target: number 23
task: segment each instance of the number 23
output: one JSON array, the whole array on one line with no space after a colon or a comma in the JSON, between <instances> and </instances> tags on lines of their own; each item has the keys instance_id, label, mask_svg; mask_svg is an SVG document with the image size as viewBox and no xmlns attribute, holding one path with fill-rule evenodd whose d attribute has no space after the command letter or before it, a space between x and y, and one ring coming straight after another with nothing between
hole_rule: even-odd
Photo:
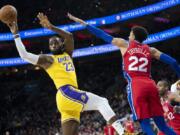
<instances>
[{"instance_id":1,"label":"number 23","mask_svg":"<svg viewBox=\"0 0 180 135\"><path fill-rule=\"evenodd\" d=\"M66 63L64 63L62 64L66 67L66 71L74 71L75 70L73 64L70 62Z\"/></svg>"}]
</instances>

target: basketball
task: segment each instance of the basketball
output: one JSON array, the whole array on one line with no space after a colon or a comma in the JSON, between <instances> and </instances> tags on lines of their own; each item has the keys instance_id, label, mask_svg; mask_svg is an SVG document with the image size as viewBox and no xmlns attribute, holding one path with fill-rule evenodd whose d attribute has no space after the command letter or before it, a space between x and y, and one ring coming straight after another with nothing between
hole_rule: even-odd
<instances>
[{"instance_id":1,"label":"basketball","mask_svg":"<svg viewBox=\"0 0 180 135\"><path fill-rule=\"evenodd\" d=\"M0 19L2 22L7 24L8 23L15 21L17 18L17 11L15 7L11 5L7 5L3 6L0 10Z\"/></svg>"}]
</instances>

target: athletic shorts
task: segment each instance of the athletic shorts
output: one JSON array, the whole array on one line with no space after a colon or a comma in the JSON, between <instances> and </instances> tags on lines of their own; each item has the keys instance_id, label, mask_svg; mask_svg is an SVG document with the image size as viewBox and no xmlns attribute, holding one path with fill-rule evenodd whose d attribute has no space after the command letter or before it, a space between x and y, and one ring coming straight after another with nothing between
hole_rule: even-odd
<instances>
[{"instance_id":1,"label":"athletic shorts","mask_svg":"<svg viewBox=\"0 0 180 135\"><path fill-rule=\"evenodd\" d=\"M104 98L90 92L83 91L75 88L73 86L67 85L58 89L56 96L57 107L58 109L61 114L61 121L62 123L72 119L75 120L79 122L80 120L80 116L81 112L86 111L90 111L94 110L95 111L99 111L105 120L108 121L113 117L115 116L115 114L114 112L109 105L109 104L106 98Z\"/></svg>"},{"instance_id":2,"label":"athletic shorts","mask_svg":"<svg viewBox=\"0 0 180 135\"><path fill-rule=\"evenodd\" d=\"M135 120L139 120L149 118L156 116L163 116L163 111L162 106L160 102L160 98L159 95L155 82L149 78L143 77L145 78L135 77L133 78L129 78L128 83L127 89L128 101L130 105L133 115L133 119Z\"/></svg>"},{"instance_id":3,"label":"athletic shorts","mask_svg":"<svg viewBox=\"0 0 180 135\"><path fill-rule=\"evenodd\" d=\"M180 135L180 129L178 130L179 129L175 130L173 129L176 134L179 135ZM166 135L160 131L159 131L157 135Z\"/></svg>"},{"instance_id":4,"label":"athletic shorts","mask_svg":"<svg viewBox=\"0 0 180 135\"><path fill-rule=\"evenodd\" d=\"M80 119L80 114L82 111L84 106L87 102L88 101L88 97L85 92L75 88L74 87L69 85L65 85L65 86L60 87L57 92L56 97L56 101L57 107L59 111L61 114L61 119L62 123L64 122L72 119L78 121L79 123Z\"/></svg>"}]
</instances>

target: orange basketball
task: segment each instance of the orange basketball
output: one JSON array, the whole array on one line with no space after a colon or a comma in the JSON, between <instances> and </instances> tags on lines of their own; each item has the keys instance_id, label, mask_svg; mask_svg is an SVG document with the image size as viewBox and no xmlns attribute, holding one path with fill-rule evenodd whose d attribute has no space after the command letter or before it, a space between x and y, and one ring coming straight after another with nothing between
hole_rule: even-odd
<instances>
[{"instance_id":1,"label":"orange basketball","mask_svg":"<svg viewBox=\"0 0 180 135\"><path fill-rule=\"evenodd\" d=\"M5 23L9 23L17 20L17 11L15 7L11 5L7 5L3 6L0 10L0 20Z\"/></svg>"}]
</instances>

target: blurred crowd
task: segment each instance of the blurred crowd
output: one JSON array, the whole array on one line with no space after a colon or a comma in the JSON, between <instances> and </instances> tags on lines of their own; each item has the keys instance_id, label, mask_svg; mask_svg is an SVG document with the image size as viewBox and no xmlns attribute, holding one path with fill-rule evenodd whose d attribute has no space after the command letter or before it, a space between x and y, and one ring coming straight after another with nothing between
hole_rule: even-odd
<instances>
[{"instance_id":1,"label":"blurred crowd","mask_svg":"<svg viewBox=\"0 0 180 135\"><path fill-rule=\"evenodd\" d=\"M142 0L140 3L139 0L135 0L130 2L126 0L120 0L122 1L116 0L111 1L95 0L88 0L84 1L80 0L72 1L74 0L56 0L46 1L38 0L40 1L22 0L0 0L0 7L7 4L12 4L17 8L18 12L18 22L19 30L26 30L36 28L41 28L40 24L36 17L39 12L44 12L48 17L51 22L55 25L64 25L72 22L66 16L67 12L69 12L76 16L77 16L85 20L90 19L97 18L122 12L156 3L162 0ZM178 7L176 6L166 10L156 13L140 17L137 19L132 19L115 23L116 24L102 26L101 29L116 37L120 37L128 40L129 33L132 26L139 25L147 28L150 34L156 33L162 31L178 26L180 18L179 16L174 16L174 14L178 14ZM73 32L74 39L75 43L75 49L93 46L102 44L106 44L102 40L97 38L85 30L81 31L77 31ZM47 36L23 39L23 43L25 44L27 50L37 54L44 53L49 53L48 43L49 36ZM15 57L19 56L16 49L13 41L2 41L0 44L0 58L6 58ZM5 24L0 23L0 33L10 32L8 28ZM176 39L173 44L173 48L178 42L179 44L179 39ZM164 22L159 20L168 20ZM163 42L154 44L158 45Z\"/></svg>"},{"instance_id":2,"label":"blurred crowd","mask_svg":"<svg viewBox=\"0 0 180 135\"><path fill-rule=\"evenodd\" d=\"M59 112L57 110L55 100L56 89L52 81L44 71L38 67L30 65L6 68L1 67L0 72L0 131L0 135L62 135L60 119L61 120ZM130 2L126 0L120 0L107 1L99 0L75 0L77 1L69 0L56 0L44 1L40 0L36 1L28 0L0 0L0 7L7 4L12 4L18 9L18 22L21 30L40 27L36 16L38 12L43 12L48 15L49 18L53 24L58 25L70 23L66 16L67 11L84 19L90 19L105 16L151 4L161 1L159 0L143 0L140 2L137 0ZM108 98L110 105L116 113L119 118L123 120L123 125L126 126L126 122L131 124L131 120L129 116L131 113L126 96L126 82L123 77L121 66L121 58L119 53L116 54L112 53L107 56L102 55L77 59L74 60L77 73L79 88L83 90L89 91L104 97ZM103 29L118 37L128 38L130 28L134 25L141 25L147 27L151 34L153 33L177 26L179 23L179 17L173 15L179 11L174 8L171 12L165 11L142 18L116 24L107 27ZM82 112L81 123L79 130L79 135L104 135L104 128L107 124L100 114L99 112ZM166 65L156 61L153 61L152 68L152 77L156 82L161 79L167 79L170 83L174 83L177 78L174 72ZM27 50L37 54L40 53L49 53L48 48L48 41L47 37L36 38L23 40ZM74 33L75 41L75 49L99 44L103 44L102 40L96 38L84 31ZM152 44L152 45L176 58L180 61L179 47L177 43L179 43L180 39L176 38L163 42ZM2 42L0 45L0 58L15 57L19 56L13 42ZM142 132L137 123L133 123L133 129L137 134ZM7 27L0 22L0 33L9 31ZM167 23L159 22L156 17L163 17L170 21Z\"/></svg>"},{"instance_id":3,"label":"blurred crowd","mask_svg":"<svg viewBox=\"0 0 180 135\"><path fill-rule=\"evenodd\" d=\"M9 4L13 5L17 8L18 12L18 16L19 24L21 27L21 29L28 29L35 28L39 27L38 23L36 16L39 12L43 12L49 16L52 21L56 24L65 24L69 22L69 21L66 16L68 11L69 12L85 19L96 18L94 17L109 15L130 9L131 9L143 6L157 2L157 0L144 0L140 2L137 0L130 2L125 0L121 0L121 3L117 0L112 1L94 0L88 0L84 1L80 0L72 1L74 0L57 0L45 1L41 0L37 1L25 0L1 0L0 3L0 8L4 5ZM3 31L7 31L7 28L3 27L0 29Z\"/></svg>"},{"instance_id":4,"label":"blurred crowd","mask_svg":"<svg viewBox=\"0 0 180 135\"><path fill-rule=\"evenodd\" d=\"M55 98L56 90L51 79L47 75L45 72L38 67L27 65L27 66L8 68L2 68L0 74L0 87L1 91L0 98L0 134L4 135L6 132L6 135L61 135L60 115L56 107ZM127 100L126 95L126 81L123 79L122 74L120 62L119 58L112 58L108 59L101 59L94 61L89 61L83 60L79 61L75 61L75 65L77 69L77 73L79 86L80 89L92 92L102 96L107 97L111 106L114 110L119 118L125 121L126 119L125 117L130 115L131 113ZM101 113L92 111L90 112L83 112L81 119L81 124L79 128L79 135L103 135L104 131L104 127L107 124L100 114ZM169 67L158 62L153 62L152 76L156 81L163 78L167 79L173 83L177 79L175 74ZM141 132L140 128L136 124L135 128L137 132Z\"/></svg>"}]
</instances>

